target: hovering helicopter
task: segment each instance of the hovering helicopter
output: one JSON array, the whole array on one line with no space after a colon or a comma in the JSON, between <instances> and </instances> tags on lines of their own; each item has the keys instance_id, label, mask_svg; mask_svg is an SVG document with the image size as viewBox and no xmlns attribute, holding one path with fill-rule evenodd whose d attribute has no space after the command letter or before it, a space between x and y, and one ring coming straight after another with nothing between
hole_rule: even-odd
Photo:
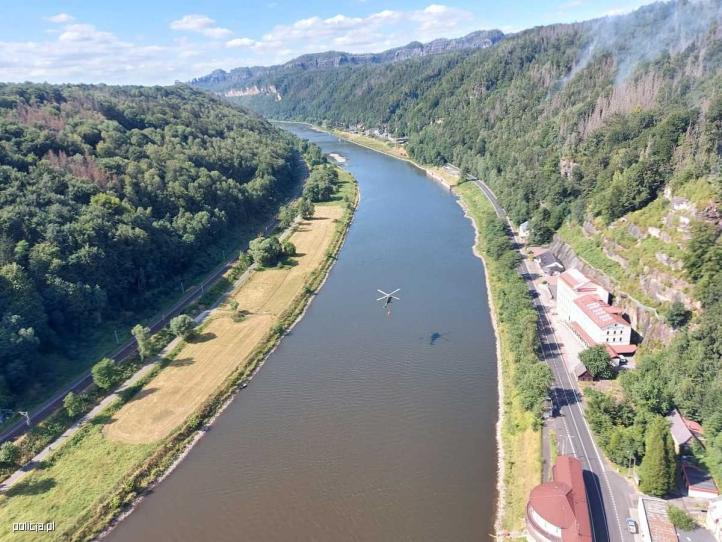
<instances>
[{"instance_id":1,"label":"hovering helicopter","mask_svg":"<svg viewBox=\"0 0 722 542\"><path fill-rule=\"evenodd\" d=\"M384 309L386 309L390 312L389 306L392 304L393 300L399 300L401 299L393 295L401 290L399 288L390 293L387 293L382 290L378 289L376 290L383 295L376 300L379 301L384 301L383 305Z\"/></svg>"}]
</instances>

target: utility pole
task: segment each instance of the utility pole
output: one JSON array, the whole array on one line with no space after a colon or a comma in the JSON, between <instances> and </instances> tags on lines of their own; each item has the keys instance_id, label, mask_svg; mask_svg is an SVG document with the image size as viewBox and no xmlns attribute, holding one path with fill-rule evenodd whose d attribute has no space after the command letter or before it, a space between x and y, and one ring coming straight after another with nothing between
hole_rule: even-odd
<instances>
[{"instance_id":1,"label":"utility pole","mask_svg":"<svg viewBox=\"0 0 722 542\"><path fill-rule=\"evenodd\" d=\"M180 285L182 293L183 295L185 292L185 290L184 285L182 279L180 281Z\"/></svg>"},{"instance_id":2,"label":"utility pole","mask_svg":"<svg viewBox=\"0 0 722 542\"><path fill-rule=\"evenodd\" d=\"M115 340L116 344L120 344L120 342L117 330L114 330L114 332Z\"/></svg>"}]
</instances>

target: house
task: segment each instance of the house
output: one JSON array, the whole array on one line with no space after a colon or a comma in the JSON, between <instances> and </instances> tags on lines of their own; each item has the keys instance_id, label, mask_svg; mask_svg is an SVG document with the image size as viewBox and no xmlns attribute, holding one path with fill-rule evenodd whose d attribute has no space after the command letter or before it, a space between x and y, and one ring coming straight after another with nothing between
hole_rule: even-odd
<instances>
[{"instance_id":1,"label":"house","mask_svg":"<svg viewBox=\"0 0 722 542\"><path fill-rule=\"evenodd\" d=\"M640 529L640 534L642 542L678 542L678 536L675 528L668 517L667 508L667 503L660 499L654 499L647 497L640 497L638 504L638 510Z\"/></svg>"},{"instance_id":2,"label":"house","mask_svg":"<svg viewBox=\"0 0 722 542\"><path fill-rule=\"evenodd\" d=\"M688 460L683 458L680 463L683 476L688 492L689 497L712 500L719 497L719 491L711 475L704 469Z\"/></svg>"},{"instance_id":3,"label":"house","mask_svg":"<svg viewBox=\"0 0 722 542\"><path fill-rule=\"evenodd\" d=\"M535 257L535 261L539 264L545 274L551 276L559 274L565 270L564 266L555 256L551 251L546 251L539 254Z\"/></svg>"},{"instance_id":4,"label":"house","mask_svg":"<svg viewBox=\"0 0 722 542\"><path fill-rule=\"evenodd\" d=\"M703 432L702 428L698 423L683 417L679 411L675 409L666 417L670 426L670 432L675 445L676 453L686 452L695 441L704 447L703 440Z\"/></svg>"},{"instance_id":5,"label":"house","mask_svg":"<svg viewBox=\"0 0 722 542\"><path fill-rule=\"evenodd\" d=\"M525 240L528 238L530 231L530 226L529 221L526 221L521 224L520 224L518 233L519 237L523 240Z\"/></svg>"},{"instance_id":6,"label":"house","mask_svg":"<svg viewBox=\"0 0 722 542\"><path fill-rule=\"evenodd\" d=\"M574 371L575 376L578 381L589 382L593 381L594 379L585 366L581 362L575 366Z\"/></svg>"},{"instance_id":7,"label":"house","mask_svg":"<svg viewBox=\"0 0 722 542\"><path fill-rule=\"evenodd\" d=\"M610 294L606 289L590 280L576 269L570 269L560 274L557 286L557 311L561 319L569 323L574 331L581 330L578 334L587 345L609 344L611 353L615 356L632 354L636 348L631 348L631 325L621 315L621 310L608 304Z\"/></svg>"},{"instance_id":8,"label":"house","mask_svg":"<svg viewBox=\"0 0 722 542\"><path fill-rule=\"evenodd\" d=\"M717 498L709 504L706 517L706 527L710 530L714 537L718 542L722 542L722 498Z\"/></svg>"},{"instance_id":9,"label":"house","mask_svg":"<svg viewBox=\"0 0 722 542\"><path fill-rule=\"evenodd\" d=\"M581 462L575 457L559 455L552 469L552 480L538 485L531 491L526 509L526 523L529 539L539 542L592 542L591 524Z\"/></svg>"}]
</instances>

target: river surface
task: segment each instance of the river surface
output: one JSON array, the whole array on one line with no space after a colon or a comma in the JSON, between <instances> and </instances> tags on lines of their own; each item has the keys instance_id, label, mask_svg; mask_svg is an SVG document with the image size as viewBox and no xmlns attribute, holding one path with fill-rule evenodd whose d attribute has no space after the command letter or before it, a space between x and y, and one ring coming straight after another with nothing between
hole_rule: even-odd
<instances>
[{"instance_id":1,"label":"river surface","mask_svg":"<svg viewBox=\"0 0 722 542\"><path fill-rule=\"evenodd\" d=\"M495 344L481 262L472 254L473 230L451 193L414 166L299 125L285 125L289 130L320 145L324 152L340 154L360 185L361 200L345 244L327 280L302 320L281 343L246 389L242 390L174 472L155 489L107 538L113 542L224 541L480 541L492 534L496 497L496 468L497 374ZM387 291L401 288L390 317L376 300L378 287Z\"/></svg>"}]
</instances>

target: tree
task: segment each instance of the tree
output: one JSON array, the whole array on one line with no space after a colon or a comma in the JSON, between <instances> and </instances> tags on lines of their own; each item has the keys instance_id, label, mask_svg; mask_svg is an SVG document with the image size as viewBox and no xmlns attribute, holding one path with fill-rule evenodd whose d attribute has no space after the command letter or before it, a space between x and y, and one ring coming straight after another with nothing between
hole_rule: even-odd
<instances>
[{"instance_id":1,"label":"tree","mask_svg":"<svg viewBox=\"0 0 722 542\"><path fill-rule=\"evenodd\" d=\"M679 301L674 301L667 312L666 317L667 322L673 329L678 329L684 326L689 320L691 313L688 311L683 303Z\"/></svg>"},{"instance_id":2,"label":"tree","mask_svg":"<svg viewBox=\"0 0 722 542\"><path fill-rule=\"evenodd\" d=\"M303 219L308 220L313 218L315 210L314 204L310 199L306 198L302 198L299 207L299 212Z\"/></svg>"},{"instance_id":3,"label":"tree","mask_svg":"<svg viewBox=\"0 0 722 542\"><path fill-rule=\"evenodd\" d=\"M269 267L275 265L282 255L282 247L277 237L273 236L268 238L259 237L250 242L248 252L251 256L256 264L263 267Z\"/></svg>"},{"instance_id":4,"label":"tree","mask_svg":"<svg viewBox=\"0 0 722 542\"><path fill-rule=\"evenodd\" d=\"M108 390L115 384L117 377L117 368L113 360L109 358L103 358L93 366L91 372L94 384L104 390Z\"/></svg>"},{"instance_id":5,"label":"tree","mask_svg":"<svg viewBox=\"0 0 722 542\"><path fill-rule=\"evenodd\" d=\"M610 363L608 354L604 346L598 345L581 352L579 358L589 372L592 377L597 378L612 378L614 375L614 371Z\"/></svg>"},{"instance_id":6,"label":"tree","mask_svg":"<svg viewBox=\"0 0 722 542\"><path fill-rule=\"evenodd\" d=\"M645 454L639 469L641 491L648 494L661 497L669 493L675 487L676 465L676 457L666 418L657 417L648 425L645 443Z\"/></svg>"},{"instance_id":7,"label":"tree","mask_svg":"<svg viewBox=\"0 0 722 542\"><path fill-rule=\"evenodd\" d=\"M525 410L532 411L538 410L541 406L543 399L549 395L549 389L553 379L551 370L547 364L539 362L532 364L522 372L520 373L518 385L520 401Z\"/></svg>"},{"instance_id":8,"label":"tree","mask_svg":"<svg viewBox=\"0 0 722 542\"><path fill-rule=\"evenodd\" d=\"M86 404L86 400L82 395L78 395L71 391L64 397L63 404L69 417L73 418L82 412L85 408Z\"/></svg>"},{"instance_id":9,"label":"tree","mask_svg":"<svg viewBox=\"0 0 722 542\"><path fill-rule=\"evenodd\" d=\"M0 464L5 467L16 467L20 458L20 450L17 445L10 441L5 441L0 447Z\"/></svg>"},{"instance_id":10,"label":"tree","mask_svg":"<svg viewBox=\"0 0 722 542\"><path fill-rule=\"evenodd\" d=\"M282 244L282 254L284 258L288 258L292 257L296 255L296 248L294 244L289 240L285 240Z\"/></svg>"},{"instance_id":11,"label":"tree","mask_svg":"<svg viewBox=\"0 0 722 542\"><path fill-rule=\"evenodd\" d=\"M171 331L176 337L180 337L184 339L189 339L194 335L195 329L195 322L189 315L181 314L171 319L169 326Z\"/></svg>"},{"instance_id":12,"label":"tree","mask_svg":"<svg viewBox=\"0 0 722 542\"><path fill-rule=\"evenodd\" d=\"M152 346L150 342L150 329L139 324L133 327L131 332L136 340L138 348L138 352L142 362L152 353Z\"/></svg>"}]
</instances>

